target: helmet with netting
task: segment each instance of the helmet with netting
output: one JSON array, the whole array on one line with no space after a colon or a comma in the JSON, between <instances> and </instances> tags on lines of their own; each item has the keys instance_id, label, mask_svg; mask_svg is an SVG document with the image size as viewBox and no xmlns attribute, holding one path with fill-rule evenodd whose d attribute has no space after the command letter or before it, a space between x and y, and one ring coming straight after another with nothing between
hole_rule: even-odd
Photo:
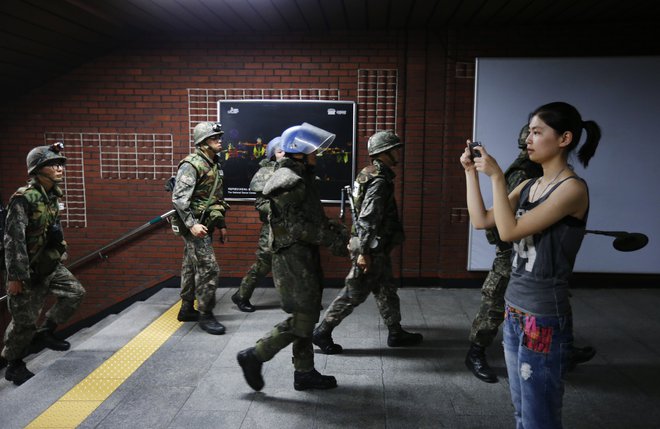
<instances>
[{"instance_id":1,"label":"helmet with netting","mask_svg":"<svg viewBox=\"0 0 660 429\"><path fill-rule=\"evenodd\" d=\"M221 123L202 122L197 124L194 128L193 133L193 138L195 146L199 145L205 140L210 137L217 135L223 135L225 131L222 131Z\"/></svg>"},{"instance_id":2,"label":"helmet with netting","mask_svg":"<svg viewBox=\"0 0 660 429\"><path fill-rule=\"evenodd\" d=\"M404 145L400 138L392 131L381 131L377 132L370 137L367 144L368 152L369 156L373 156Z\"/></svg>"},{"instance_id":3,"label":"helmet with netting","mask_svg":"<svg viewBox=\"0 0 660 429\"><path fill-rule=\"evenodd\" d=\"M65 164L67 158L60 153L63 150L64 146L62 142L57 142L48 146L39 146L32 149L28 154L26 158L27 169L28 175L35 175L39 169L47 164L55 162Z\"/></svg>"},{"instance_id":4,"label":"helmet with netting","mask_svg":"<svg viewBox=\"0 0 660 429\"><path fill-rule=\"evenodd\" d=\"M530 125L526 124L521 128L519 135L518 142L518 147L521 149L525 149L527 145L526 141L530 133L529 126Z\"/></svg>"}]
</instances>

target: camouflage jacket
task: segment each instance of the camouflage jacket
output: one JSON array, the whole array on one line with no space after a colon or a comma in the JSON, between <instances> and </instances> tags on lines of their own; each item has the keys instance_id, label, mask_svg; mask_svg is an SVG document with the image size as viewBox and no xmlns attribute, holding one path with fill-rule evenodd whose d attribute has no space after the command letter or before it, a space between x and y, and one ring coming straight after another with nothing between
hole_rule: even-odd
<instances>
[{"instance_id":1,"label":"camouflage jacket","mask_svg":"<svg viewBox=\"0 0 660 429\"><path fill-rule=\"evenodd\" d=\"M256 193L255 202L255 209L259 212L259 217L262 223L267 223L270 212L270 204L268 199L263 196L263 190L266 183L273 173L276 162L264 158L259 164L260 168L253 177L250 184L250 190Z\"/></svg>"},{"instance_id":2,"label":"camouflage jacket","mask_svg":"<svg viewBox=\"0 0 660 429\"><path fill-rule=\"evenodd\" d=\"M519 155L507 169L505 172L505 179L507 183L507 192L510 193L521 183L529 178L540 177L543 173L541 165L529 160L526 150L523 149ZM486 230L486 236L490 244L496 245L502 250L504 250L512 247L511 243L504 242L500 240L498 232L496 228L491 228Z\"/></svg>"},{"instance_id":3,"label":"camouflage jacket","mask_svg":"<svg viewBox=\"0 0 660 429\"><path fill-rule=\"evenodd\" d=\"M352 235L357 237L357 245L352 249L359 254L366 254L391 251L393 247L402 243L405 239L402 224L399 218L397 206L394 195L394 179L396 175L393 170L378 159L374 159L370 165L362 169L355 180L352 192L355 205L355 210L358 215L354 220Z\"/></svg>"},{"instance_id":4,"label":"camouflage jacket","mask_svg":"<svg viewBox=\"0 0 660 429\"><path fill-rule=\"evenodd\" d=\"M276 165L273 174L264 186L263 195L269 199L271 212L269 220L270 226L270 247L274 253L295 243L330 246L336 237L322 206L313 168L288 158L282 158Z\"/></svg>"},{"instance_id":5,"label":"camouflage jacket","mask_svg":"<svg viewBox=\"0 0 660 429\"><path fill-rule=\"evenodd\" d=\"M208 158L201 150L197 149L195 153L188 155L179 164L172 196L173 205L182 221L188 229L197 223L203 223L209 227L209 222L215 222L214 227L225 228L224 215L228 206L223 199L223 173L215 162ZM213 196L210 195L217 177L218 177L216 188Z\"/></svg>"},{"instance_id":6,"label":"camouflage jacket","mask_svg":"<svg viewBox=\"0 0 660 429\"><path fill-rule=\"evenodd\" d=\"M27 281L36 274L42 276L49 274L55 267L66 250L66 245L59 224L59 200L63 195L61 189L55 185L48 193L35 179L31 179L27 186L19 188L12 196L9 203L4 240L5 258L8 280L16 280Z\"/></svg>"}]
</instances>

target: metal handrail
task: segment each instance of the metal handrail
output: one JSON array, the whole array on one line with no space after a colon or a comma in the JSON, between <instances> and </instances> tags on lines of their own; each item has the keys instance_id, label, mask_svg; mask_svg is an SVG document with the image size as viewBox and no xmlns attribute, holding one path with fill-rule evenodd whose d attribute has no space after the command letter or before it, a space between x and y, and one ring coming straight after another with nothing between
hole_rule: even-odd
<instances>
[{"instance_id":1,"label":"metal handrail","mask_svg":"<svg viewBox=\"0 0 660 429\"><path fill-rule=\"evenodd\" d=\"M106 253L121 244L132 240L142 233L163 221L174 215L175 210L173 209L165 213L152 219L146 223L116 239L101 248L78 259L67 266L68 270L73 270L95 259L99 258L104 260L108 259ZM0 304L8 297L5 295L0 298Z\"/></svg>"}]
</instances>

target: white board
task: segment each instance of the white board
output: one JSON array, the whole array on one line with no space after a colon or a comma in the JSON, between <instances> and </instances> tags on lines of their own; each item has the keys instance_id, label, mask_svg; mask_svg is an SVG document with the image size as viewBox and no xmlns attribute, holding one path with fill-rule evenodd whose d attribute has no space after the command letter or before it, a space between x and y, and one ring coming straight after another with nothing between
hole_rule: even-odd
<instances>
[{"instance_id":1,"label":"white board","mask_svg":"<svg viewBox=\"0 0 660 429\"><path fill-rule=\"evenodd\" d=\"M601 127L603 135L595 155L586 169L576 160L577 151L569 162L589 185L591 205L587 228L593 230L612 230L645 233L649 238L649 244L643 249L632 252L619 252L612 247L613 237L587 234L576 262L575 272L660 274L660 57L595 57L591 58L477 58L475 92L474 139L481 141L504 170L518 155L517 140L520 129L534 109L549 102L564 101L574 105L580 112L584 120L595 120ZM483 232L469 228L468 271L489 270L495 254L494 247L488 243ZM487 207L492 206L491 182L486 176L480 174L481 188Z\"/></svg>"}]
</instances>

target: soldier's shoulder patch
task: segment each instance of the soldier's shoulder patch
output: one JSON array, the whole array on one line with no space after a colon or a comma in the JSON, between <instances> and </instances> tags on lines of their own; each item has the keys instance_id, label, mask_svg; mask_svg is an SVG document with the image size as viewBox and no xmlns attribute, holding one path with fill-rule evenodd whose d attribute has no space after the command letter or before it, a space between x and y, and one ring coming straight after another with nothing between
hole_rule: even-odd
<instances>
[{"instance_id":1,"label":"soldier's shoulder patch","mask_svg":"<svg viewBox=\"0 0 660 429\"><path fill-rule=\"evenodd\" d=\"M286 191L291 189L304 180L289 168L280 168L275 171L265 184L263 191L263 195L271 195L278 192Z\"/></svg>"},{"instance_id":2,"label":"soldier's shoulder patch","mask_svg":"<svg viewBox=\"0 0 660 429\"><path fill-rule=\"evenodd\" d=\"M195 186L196 182L196 179L192 175L183 173L179 178L179 181L188 186Z\"/></svg>"}]
</instances>

